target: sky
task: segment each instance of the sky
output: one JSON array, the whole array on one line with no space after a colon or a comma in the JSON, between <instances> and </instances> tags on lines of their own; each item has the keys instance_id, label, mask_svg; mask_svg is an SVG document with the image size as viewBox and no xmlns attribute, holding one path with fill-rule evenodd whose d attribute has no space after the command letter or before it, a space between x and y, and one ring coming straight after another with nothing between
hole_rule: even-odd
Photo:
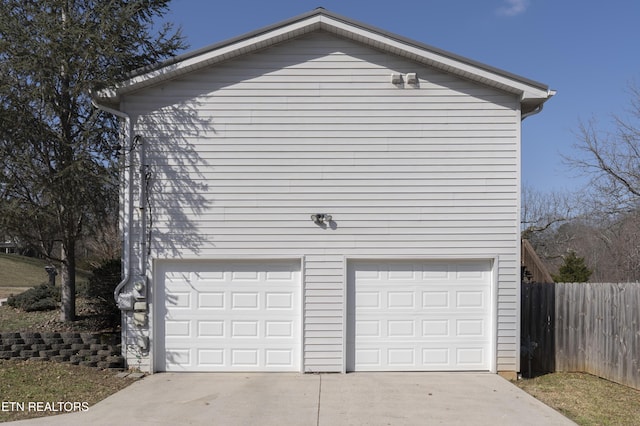
<instances>
[{"instance_id":1,"label":"sky","mask_svg":"<svg viewBox=\"0 0 640 426\"><path fill-rule=\"evenodd\" d=\"M640 87L640 0L395 0L230 0L224 1L172 0L166 19L180 26L191 51L238 36L262 27L277 23L320 7L349 18L545 84L558 93L546 102L543 112L525 119L522 128L522 183L540 192L565 192L579 190L588 180L568 167L564 158L580 155L575 146L579 141L579 123L594 120L598 129L605 132L614 130L613 115L625 116L630 105L629 85L635 81Z\"/></svg>"}]
</instances>

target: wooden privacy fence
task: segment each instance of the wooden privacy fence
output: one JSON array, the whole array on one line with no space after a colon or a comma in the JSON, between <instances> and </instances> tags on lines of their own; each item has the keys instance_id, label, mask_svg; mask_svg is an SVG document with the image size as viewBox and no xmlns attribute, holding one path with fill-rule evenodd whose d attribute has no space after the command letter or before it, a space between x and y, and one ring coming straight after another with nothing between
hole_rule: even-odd
<instances>
[{"instance_id":1,"label":"wooden privacy fence","mask_svg":"<svg viewBox=\"0 0 640 426\"><path fill-rule=\"evenodd\" d=\"M522 312L521 333L522 349L521 370L527 376L529 363L533 373L540 373L558 371L577 371L590 373L640 390L640 283L573 283L539 284L522 283Z\"/></svg>"},{"instance_id":2,"label":"wooden privacy fence","mask_svg":"<svg viewBox=\"0 0 640 426\"><path fill-rule=\"evenodd\" d=\"M521 295L521 371L525 376L530 377L535 373L555 372L555 284L551 283L537 284L523 283Z\"/></svg>"}]
</instances>

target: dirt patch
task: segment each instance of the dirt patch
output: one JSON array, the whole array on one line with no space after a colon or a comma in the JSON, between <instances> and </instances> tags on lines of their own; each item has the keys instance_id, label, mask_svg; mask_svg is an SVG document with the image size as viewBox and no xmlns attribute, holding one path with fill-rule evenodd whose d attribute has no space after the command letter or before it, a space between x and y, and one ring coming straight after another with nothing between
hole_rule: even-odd
<instances>
[{"instance_id":1,"label":"dirt patch","mask_svg":"<svg viewBox=\"0 0 640 426\"><path fill-rule=\"evenodd\" d=\"M60 310L47 311L25 312L7 305L0 306L0 332L6 332L10 331L17 332L25 331L44 332L118 332L120 328L118 325L114 325L112 317L98 314L86 300L79 297L76 301L77 320L73 322L66 322L60 321Z\"/></svg>"}]
</instances>

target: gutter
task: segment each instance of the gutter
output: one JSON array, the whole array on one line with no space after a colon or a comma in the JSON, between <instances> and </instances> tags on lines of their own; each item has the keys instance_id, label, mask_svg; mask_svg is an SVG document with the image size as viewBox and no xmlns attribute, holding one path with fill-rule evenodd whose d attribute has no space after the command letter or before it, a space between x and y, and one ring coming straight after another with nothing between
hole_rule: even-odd
<instances>
[{"instance_id":1,"label":"gutter","mask_svg":"<svg viewBox=\"0 0 640 426\"><path fill-rule=\"evenodd\" d=\"M539 113L543 110L544 104L544 102L554 96L557 92L554 90L548 90L547 98L535 108L531 111L522 115L521 118L521 122L525 120L527 118L531 116L535 115Z\"/></svg>"},{"instance_id":2,"label":"gutter","mask_svg":"<svg viewBox=\"0 0 640 426\"><path fill-rule=\"evenodd\" d=\"M133 130L131 120L129 115L121 111L99 104L93 97L91 101L95 108L106 112L112 114L125 120L127 130L125 134L127 139L124 145L127 150L129 165L133 164L133 151L131 134ZM120 308L119 296L123 288L130 280L132 267L131 263L131 249L132 241L131 230L127 234L127 241L125 241L124 248L123 259L127 262L124 271L124 276L122 280L116 287L113 295L116 303ZM128 226L130 226L133 220L133 184L133 172L130 166L127 172L129 172L128 207Z\"/></svg>"}]
</instances>

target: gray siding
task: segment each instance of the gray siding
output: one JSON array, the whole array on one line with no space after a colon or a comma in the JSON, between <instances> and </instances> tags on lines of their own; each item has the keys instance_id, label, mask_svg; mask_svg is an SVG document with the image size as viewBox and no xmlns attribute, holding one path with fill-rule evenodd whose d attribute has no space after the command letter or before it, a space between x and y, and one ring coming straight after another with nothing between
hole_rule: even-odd
<instances>
[{"instance_id":1,"label":"gray siding","mask_svg":"<svg viewBox=\"0 0 640 426\"><path fill-rule=\"evenodd\" d=\"M519 270L518 251L520 103L516 96L489 88L320 32L210 68L124 98L122 108L134 116L136 133L145 137L152 178L150 188L152 228L151 258L212 258L228 256L304 256L304 371L342 371L343 362L345 259L351 256L392 257L498 257L497 326L497 370L517 371ZM418 73L419 85L398 87L391 84L390 73ZM331 227L319 227L310 220L311 213L330 213L334 221Z\"/></svg>"}]
</instances>

